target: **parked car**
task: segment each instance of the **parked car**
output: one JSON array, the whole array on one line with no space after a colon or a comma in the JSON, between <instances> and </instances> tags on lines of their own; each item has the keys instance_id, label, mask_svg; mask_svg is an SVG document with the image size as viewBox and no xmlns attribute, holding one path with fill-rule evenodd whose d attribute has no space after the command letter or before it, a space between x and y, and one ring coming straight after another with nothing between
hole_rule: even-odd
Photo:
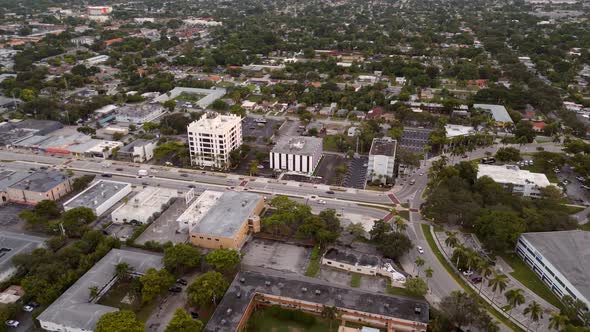
<instances>
[{"instance_id":1,"label":"parked car","mask_svg":"<svg viewBox=\"0 0 590 332\"><path fill-rule=\"evenodd\" d=\"M475 284L482 282L482 278L481 276L477 276L472 278L471 277L471 281Z\"/></svg>"},{"instance_id":2,"label":"parked car","mask_svg":"<svg viewBox=\"0 0 590 332\"><path fill-rule=\"evenodd\" d=\"M123 171L123 169L121 168L117 168L114 170L119 171Z\"/></svg>"},{"instance_id":3,"label":"parked car","mask_svg":"<svg viewBox=\"0 0 590 332\"><path fill-rule=\"evenodd\" d=\"M188 177L188 174L184 173L180 174L181 177Z\"/></svg>"},{"instance_id":4,"label":"parked car","mask_svg":"<svg viewBox=\"0 0 590 332\"><path fill-rule=\"evenodd\" d=\"M424 254L424 251L422 247L421 246L417 246L417 249L420 254Z\"/></svg>"},{"instance_id":5,"label":"parked car","mask_svg":"<svg viewBox=\"0 0 590 332\"><path fill-rule=\"evenodd\" d=\"M182 289L180 286L173 286L168 289L170 292L179 293L183 290Z\"/></svg>"},{"instance_id":6,"label":"parked car","mask_svg":"<svg viewBox=\"0 0 590 332\"><path fill-rule=\"evenodd\" d=\"M581 182L585 182L585 178L581 176L577 176L576 179Z\"/></svg>"},{"instance_id":7,"label":"parked car","mask_svg":"<svg viewBox=\"0 0 590 332\"><path fill-rule=\"evenodd\" d=\"M192 184L188 185L188 188L195 188L196 186Z\"/></svg>"},{"instance_id":8,"label":"parked car","mask_svg":"<svg viewBox=\"0 0 590 332\"><path fill-rule=\"evenodd\" d=\"M335 192L330 190L325 192L328 194L335 194Z\"/></svg>"},{"instance_id":9,"label":"parked car","mask_svg":"<svg viewBox=\"0 0 590 332\"><path fill-rule=\"evenodd\" d=\"M177 283L183 285L187 285L188 283L185 279L179 278L181 279L177 279L176 282Z\"/></svg>"},{"instance_id":10,"label":"parked car","mask_svg":"<svg viewBox=\"0 0 590 332\"><path fill-rule=\"evenodd\" d=\"M106 178L110 178L113 176L110 174L103 174L101 176Z\"/></svg>"},{"instance_id":11,"label":"parked car","mask_svg":"<svg viewBox=\"0 0 590 332\"><path fill-rule=\"evenodd\" d=\"M474 274L474 272L470 270L466 270L468 271L463 271L463 275L468 277Z\"/></svg>"},{"instance_id":12,"label":"parked car","mask_svg":"<svg viewBox=\"0 0 590 332\"><path fill-rule=\"evenodd\" d=\"M198 313L194 311L190 311L190 314L193 319L197 319L199 318L199 314Z\"/></svg>"},{"instance_id":13,"label":"parked car","mask_svg":"<svg viewBox=\"0 0 590 332\"><path fill-rule=\"evenodd\" d=\"M6 326L13 327L18 327L20 324L20 322L15 320L9 320L5 321Z\"/></svg>"},{"instance_id":14,"label":"parked car","mask_svg":"<svg viewBox=\"0 0 590 332\"><path fill-rule=\"evenodd\" d=\"M409 183L410 185L414 185L416 181L415 179L411 179Z\"/></svg>"}]
</instances>

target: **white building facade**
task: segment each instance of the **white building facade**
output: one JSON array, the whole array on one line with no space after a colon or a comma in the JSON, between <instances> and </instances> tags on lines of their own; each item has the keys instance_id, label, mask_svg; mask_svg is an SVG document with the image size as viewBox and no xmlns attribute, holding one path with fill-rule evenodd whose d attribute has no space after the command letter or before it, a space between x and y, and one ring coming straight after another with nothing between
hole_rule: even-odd
<instances>
[{"instance_id":1,"label":"white building facade","mask_svg":"<svg viewBox=\"0 0 590 332\"><path fill-rule=\"evenodd\" d=\"M390 179L394 179L394 172L395 160L397 141L387 137L382 138L374 138L371 147L368 164L367 173L367 178L369 181L373 181L377 180L384 184Z\"/></svg>"},{"instance_id":2,"label":"white building facade","mask_svg":"<svg viewBox=\"0 0 590 332\"><path fill-rule=\"evenodd\" d=\"M65 211L79 207L86 207L92 209L97 216L100 216L121 200L132 191L131 184L123 182L114 181L100 180L95 183L68 201L63 204Z\"/></svg>"},{"instance_id":3,"label":"white building facade","mask_svg":"<svg viewBox=\"0 0 590 332\"><path fill-rule=\"evenodd\" d=\"M239 148L242 143L242 120L240 116L234 115L221 115L212 111L201 116L200 119L189 124L187 129L191 161L191 165L220 168L224 169L229 167L230 163L229 155L231 151Z\"/></svg>"},{"instance_id":4,"label":"white building facade","mask_svg":"<svg viewBox=\"0 0 590 332\"><path fill-rule=\"evenodd\" d=\"M477 178L487 176L503 186L507 190L517 195L537 198L541 196L540 190L545 187L552 185L543 173L533 173L527 170L520 170L519 167L512 165L506 165L500 166L480 164L478 168Z\"/></svg>"},{"instance_id":5,"label":"white building facade","mask_svg":"<svg viewBox=\"0 0 590 332\"><path fill-rule=\"evenodd\" d=\"M278 171L288 171L312 175L319 162L323 152L323 144L322 139L314 137L302 137L282 137L277 143L270 153L270 167Z\"/></svg>"},{"instance_id":6,"label":"white building facade","mask_svg":"<svg viewBox=\"0 0 590 332\"><path fill-rule=\"evenodd\" d=\"M173 201L177 195L177 190L154 187L146 187L132 198L117 208L111 215L112 221L119 224L135 221L144 224L149 223L157 218Z\"/></svg>"}]
</instances>

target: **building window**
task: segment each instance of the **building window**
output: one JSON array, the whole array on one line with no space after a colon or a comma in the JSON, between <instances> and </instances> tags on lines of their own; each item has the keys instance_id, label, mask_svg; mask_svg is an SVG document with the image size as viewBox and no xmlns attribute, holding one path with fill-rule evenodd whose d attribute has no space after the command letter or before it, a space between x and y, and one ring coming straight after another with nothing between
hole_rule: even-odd
<instances>
[{"instance_id":1,"label":"building window","mask_svg":"<svg viewBox=\"0 0 590 332\"><path fill-rule=\"evenodd\" d=\"M219 242L219 239L215 239L215 241Z\"/></svg>"},{"instance_id":2,"label":"building window","mask_svg":"<svg viewBox=\"0 0 590 332\"><path fill-rule=\"evenodd\" d=\"M204 239L205 238L201 236L200 239Z\"/></svg>"},{"instance_id":3,"label":"building window","mask_svg":"<svg viewBox=\"0 0 590 332\"><path fill-rule=\"evenodd\" d=\"M210 236L209 238L208 236L207 240L211 240Z\"/></svg>"}]
</instances>

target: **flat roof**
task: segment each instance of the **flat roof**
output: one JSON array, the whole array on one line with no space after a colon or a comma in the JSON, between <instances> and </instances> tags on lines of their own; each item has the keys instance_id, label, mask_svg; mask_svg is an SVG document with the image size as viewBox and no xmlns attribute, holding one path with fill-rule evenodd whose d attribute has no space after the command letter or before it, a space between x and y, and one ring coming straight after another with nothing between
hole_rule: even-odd
<instances>
[{"instance_id":1,"label":"flat roof","mask_svg":"<svg viewBox=\"0 0 590 332\"><path fill-rule=\"evenodd\" d=\"M120 148L119 152L131 152L136 147L141 147L151 143L152 143L156 142L154 140L142 139L138 139Z\"/></svg>"},{"instance_id":2,"label":"flat roof","mask_svg":"<svg viewBox=\"0 0 590 332\"><path fill-rule=\"evenodd\" d=\"M118 115L129 117L139 118L143 118L153 113L160 112L164 109L160 104L153 104L145 103L143 104L130 104L119 107L116 111Z\"/></svg>"},{"instance_id":3,"label":"flat roof","mask_svg":"<svg viewBox=\"0 0 590 332\"><path fill-rule=\"evenodd\" d=\"M499 122L510 123L514 123L505 107L503 105L483 104L474 104L473 106L474 108L478 108L486 110L490 112L495 121Z\"/></svg>"},{"instance_id":4,"label":"flat roof","mask_svg":"<svg viewBox=\"0 0 590 332\"><path fill-rule=\"evenodd\" d=\"M238 325L254 295L258 293L277 296L342 308L354 310L429 324L429 306L426 301L398 296L381 294L340 286L318 279L265 269L257 268L256 271L241 271L235 278L203 331L212 332L233 331ZM415 308L421 308L420 314L415 313ZM316 290L320 290L320 294L316 294Z\"/></svg>"},{"instance_id":5,"label":"flat roof","mask_svg":"<svg viewBox=\"0 0 590 332\"><path fill-rule=\"evenodd\" d=\"M475 128L471 126L467 126L451 124L447 124L445 125L446 137L448 138L452 138L462 136L466 136L471 135L476 133Z\"/></svg>"},{"instance_id":6,"label":"flat roof","mask_svg":"<svg viewBox=\"0 0 590 332\"><path fill-rule=\"evenodd\" d=\"M177 190L164 188L152 187L146 187L139 192L126 203L117 208L111 215L123 215L129 220L137 219L140 216L151 216L155 213L163 210L165 204L169 203L174 198L178 196Z\"/></svg>"},{"instance_id":7,"label":"flat roof","mask_svg":"<svg viewBox=\"0 0 590 332\"><path fill-rule=\"evenodd\" d=\"M518 166L510 165L503 165L499 166L495 165L479 164L478 167L477 179L483 176L487 176L491 178L496 182L501 183L509 183L523 185L536 185L540 187L545 187L551 185L545 174L539 173L533 173L527 170L520 170Z\"/></svg>"},{"instance_id":8,"label":"flat roof","mask_svg":"<svg viewBox=\"0 0 590 332\"><path fill-rule=\"evenodd\" d=\"M30 174L28 171L18 170L0 169L0 191L5 191L11 186L25 178L29 176Z\"/></svg>"},{"instance_id":9,"label":"flat roof","mask_svg":"<svg viewBox=\"0 0 590 332\"><path fill-rule=\"evenodd\" d=\"M241 228L243 223L251 216L253 211L263 197L253 193L228 191L221 194L221 195L202 218L191 230L191 233L208 234L221 237L233 237L237 230Z\"/></svg>"},{"instance_id":10,"label":"flat roof","mask_svg":"<svg viewBox=\"0 0 590 332\"><path fill-rule=\"evenodd\" d=\"M13 267L12 258L17 255L30 252L37 248L43 247L46 239L41 237L6 231L0 231L0 272L8 271Z\"/></svg>"},{"instance_id":11,"label":"flat roof","mask_svg":"<svg viewBox=\"0 0 590 332\"><path fill-rule=\"evenodd\" d=\"M386 138L374 138L371 147L370 151L370 155L376 155L395 156L397 143L396 139Z\"/></svg>"},{"instance_id":12,"label":"flat roof","mask_svg":"<svg viewBox=\"0 0 590 332\"><path fill-rule=\"evenodd\" d=\"M83 191L71 199L64 203L64 209L71 209L79 207L87 207L93 209L93 210L100 206L119 192L130 186L129 183L107 180L99 180Z\"/></svg>"},{"instance_id":13,"label":"flat roof","mask_svg":"<svg viewBox=\"0 0 590 332\"><path fill-rule=\"evenodd\" d=\"M231 114L229 115L222 115L218 113L214 112L207 112L198 119L194 121L189 124L187 129L189 133L225 133L235 126L240 125L242 120L240 116Z\"/></svg>"},{"instance_id":14,"label":"flat roof","mask_svg":"<svg viewBox=\"0 0 590 332\"><path fill-rule=\"evenodd\" d=\"M321 138L304 136L297 136L293 137L287 136L281 136L273 148L271 152L274 153L292 154L303 155L312 155L318 151L322 153L323 142Z\"/></svg>"},{"instance_id":15,"label":"flat roof","mask_svg":"<svg viewBox=\"0 0 590 332\"><path fill-rule=\"evenodd\" d=\"M135 273L142 274L150 268L154 268L159 269L163 266L162 261L162 255L159 254L117 249L113 249L99 261L44 311L39 315L37 319L42 322L50 322L57 325L66 326L72 329L79 329L89 331L94 330L96 324L101 316L106 313L120 310L119 309L103 305L93 303L89 303L89 287L96 286L101 291L114 277L116 265L123 262L127 263Z\"/></svg>"},{"instance_id":16,"label":"flat roof","mask_svg":"<svg viewBox=\"0 0 590 332\"><path fill-rule=\"evenodd\" d=\"M44 193L64 182L69 178L66 175L58 171L46 170L33 173L23 179L9 187L20 190L25 190Z\"/></svg>"},{"instance_id":17,"label":"flat roof","mask_svg":"<svg viewBox=\"0 0 590 332\"><path fill-rule=\"evenodd\" d=\"M539 232L524 233L520 235L525 239L571 283L576 289L588 299L590 299L590 232L579 230L571 230L573 231Z\"/></svg>"},{"instance_id":18,"label":"flat roof","mask_svg":"<svg viewBox=\"0 0 590 332\"><path fill-rule=\"evenodd\" d=\"M345 263L352 265L367 266L376 267L380 265L380 261L377 256L369 255L351 250L347 250L339 248L329 248L323 256L327 259Z\"/></svg>"}]
</instances>

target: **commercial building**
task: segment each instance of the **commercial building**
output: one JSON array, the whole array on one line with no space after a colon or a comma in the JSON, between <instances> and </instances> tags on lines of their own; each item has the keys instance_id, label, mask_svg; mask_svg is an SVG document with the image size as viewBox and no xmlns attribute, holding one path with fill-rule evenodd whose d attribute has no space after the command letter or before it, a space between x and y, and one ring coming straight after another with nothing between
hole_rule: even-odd
<instances>
[{"instance_id":1,"label":"commercial building","mask_svg":"<svg viewBox=\"0 0 590 332\"><path fill-rule=\"evenodd\" d=\"M155 102L162 103L166 101L175 99L181 95L185 94L186 95L200 96L200 98L193 104L204 109L206 108L216 100L223 97L226 93L226 89L222 88L206 89L195 88L181 87L176 87L170 91L166 93L162 94L154 99Z\"/></svg>"},{"instance_id":2,"label":"commercial building","mask_svg":"<svg viewBox=\"0 0 590 332\"><path fill-rule=\"evenodd\" d=\"M56 201L65 196L72 191L72 182L69 177L57 171L45 170L47 171L38 171L33 173L14 184L8 187L7 193L9 202L30 205L35 205L44 200L51 200Z\"/></svg>"},{"instance_id":3,"label":"commercial building","mask_svg":"<svg viewBox=\"0 0 590 332\"><path fill-rule=\"evenodd\" d=\"M434 130L429 128L413 127L404 127L401 139L399 143L399 147L414 153L424 153L425 147L431 143L429 141L430 133Z\"/></svg>"},{"instance_id":4,"label":"commercial building","mask_svg":"<svg viewBox=\"0 0 590 332\"><path fill-rule=\"evenodd\" d=\"M3 282L9 279L17 272L12 263L12 259L17 255L32 252L33 250L44 246L45 238L38 237L29 235L4 231L0 231L0 282Z\"/></svg>"},{"instance_id":5,"label":"commercial building","mask_svg":"<svg viewBox=\"0 0 590 332\"><path fill-rule=\"evenodd\" d=\"M476 132L475 128L471 126L467 126L451 124L446 124L445 127L446 136L448 139L452 139L458 137L463 137L472 135L476 133Z\"/></svg>"},{"instance_id":6,"label":"commercial building","mask_svg":"<svg viewBox=\"0 0 590 332\"><path fill-rule=\"evenodd\" d=\"M111 6L88 6L87 9L87 14L90 15L94 16L107 15L111 13L113 9L112 8Z\"/></svg>"},{"instance_id":7,"label":"commercial building","mask_svg":"<svg viewBox=\"0 0 590 332\"><path fill-rule=\"evenodd\" d=\"M225 169L229 166L230 160L229 158L230 152L240 147L242 143L242 130L241 117L236 115L222 115L212 112L207 112L201 116L201 118L189 124L187 129L191 161L191 165L221 168Z\"/></svg>"},{"instance_id":8,"label":"commercial building","mask_svg":"<svg viewBox=\"0 0 590 332\"><path fill-rule=\"evenodd\" d=\"M152 222L156 218L174 201L177 196L177 191L172 189L168 189L156 187L147 187L112 212L111 216L114 223L138 222L143 224Z\"/></svg>"},{"instance_id":9,"label":"commercial building","mask_svg":"<svg viewBox=\"0 0 590 332\"><path fill-rule=\"evenodd\" d=\"M319 163L323 152L323 142L321 138L311 137L300 136L296 137L281 137L273 148L270 153L270 167L278 171L283 170L308 174L312 174Z\"/></svg>"},{"instance_id":10,"label":"commercial building","mask_svg":"<svg viewBox=\"0 0 590 332\"><path fill-rule=\"evenodd\" d=\"M264 270L259 272L241 271L235 278L205 328L205 332L226 332L243 331L246 324L255 307L277 305L287 309L296 310L315 315L320 315L325 307L336 307L338 320L375 327L389 331L419 332L426 331L429 320L429 304L424 300L367 292L359 289L345 288L336 286L332 283L313 278L290 275L270 270Z\"/></svg>"},{"instance_id":11,"label":"commercial building","mask_svg":"<svg viewBox=\"0 0 590 332\"><path fill-rule=\"evenodd\" d=\"M131 185L128 183L106 180L99 180L83 191L63 204L66 211L78 207L86 207L92 209L97 216L101 215L113 206L131 192Z\"/></svg>"},{"instance_id":12,"label":"commercial building","mask_svg":"<svg viewBox=\"0 0 590 332\"><path fill-rule=\"evenodd\" d=\"M264 207L264 201L261 196L253 193L228 191L229 192L217 192L207 190L200 195L177 220L180 230L188 229L190 242L195 245L201 247L215 249L221 248L240 249L243 245L249 233L260 232L260 220L259 215Z\"/></svg>"},{"instance_id":13,"label":"commercial building","mask_svg":"<svg viewBox=\"0 0 590 332\"><path fill-rule=\"evenodd\" d=\"M485 104L474 104L472 108L480 109L489 114L490 114L496 123L496 125L501 127L512 126L514 123L505 107L501 105Z\"/></svg>"},{"instance_id":14,"label":"commercial building","mask_svg":"<svg viewBox=\"0 0 590 332\"><path fill-rule=\"evenodd\" d=\"M389 278L397 286L401 286L405 283L406 279L405 275L399 272L394 268L394 264L388 260L382 261L379 257L362 253L347 249L341 248L329 248L322 257L321 262L324 265L331 267L365 275L376 276L380 275Z\"/></svg>"},{"instance_id":15,"label":"commercial building","mask_svg":"<svg viewBox=\"0 0 590 332\"><path fill-rule=\"evenodd\" d=\"M369 155L367 174L367 179L370 181L379 181L384 184L388 182L388 179L394 179L394 173L395 157L396 153L397 141L388 137L384 137L382 138L375 138L373 139Z\"/></svg>"},{"instance_id":16,"label":"commercial building","mask_svg":"<svg viewBox=\"0 0 590 332\"><path fill-rule=\"evenodd\" d=\"M485 176L489 177L499 184L503 185L505 189L517 195L535 197L540 197L540 189L552 185L543 173L533 173L527 170L520 170L519 167L512 165L504 165L500 166L481 164L478 167L477 179L478 178Z\"/></svg>"},{"instance_id":17,"label":"commercial building","mask_svg":"<svg viewBox=\"0 0 590 332\"><path fill-rule=\"evenodd\" d=\"M24 139L37 135L46 135L64 127L60 122L48 120L40 120L28 119L21 121L16 121L0 122L0 144L5 145L11 145Z\"/></svg>"},{"instance_id":18,"label":"commercial building","mask_svg":"<svg viewBox=\"0 0 590 332\"><path fill-rule=\"evenodd\" d=\"M13 185L27 177L32 173L27 172L29 171L22 170L0 169L0 204L4 204L4 203L8 202L9 198L8 193L8 188Z\"/></svg>"},{"instance_id":19,"label":"commercial building","mask_svg":"<svg viewBox=\"0 0 590 332\"><path fill-rule=\"evenodd\" d=\"M116 121L121 122L126 122L132 124L140 125L147 122L151 122L163 114L164 114L165 110L160 104L154 103L155 104L149 103L150 104L146 104L134 105L126 105L121 107L117 109Z\"/></svg>"},{"instance_id":20,"label":"commercial building","mask_svg":"<svg viewBox=\"0 0 590 332\"><path fill-rule=\"evenodd\" d=\"M109 56L107 55L97 55L99 56L92 57L85 60L84 61L85 64L90 66L94 66L105 62L109 59Z\"/></svg>"},{"instance_id":21,"label":"commercial building","mask_svg":"<svg viewBox=\"0 0 590 332\"><path fill-rule=\"evenodd\" d=\"M148 161L152 159L154 155L154 150L156 147L156 141L143 139L138 139L120 149L117 154L117 159L140 163Z\"/></svg>"},{"instance_id":22,"label":"commercial building","mask_svg":"<svg viewBox=\"0 0 590 332\"><path fill-rule=\"evenodd\" d=\"M151 268L159 269L163 267L161 255L141 252L116 249L113 249L99 261L45 310L37 318L42 329L47 331L64 332L86 332L94 330L101 316L107 313L119 311L119 309L95 303L115 284L117 279L115 275L116 266L121 263L127 263L134 276L140 276ZM90 287L98 287L98 294L94 299L90 298Z\"/></svg>"},{"instance_id":23,"label":"commercial building","mask_svg":"<svg viewBox=\"0 0 590 332\"><path fill-rule=\"evenodd\" d=\"M590 285L588 281L590 277L590 232L579 230L572 231L543 232L523 233L517 243L516 252L525 262L560 299L567 294L574 299L582 301L590 309Z\"/></svg>"}]
</instances>

